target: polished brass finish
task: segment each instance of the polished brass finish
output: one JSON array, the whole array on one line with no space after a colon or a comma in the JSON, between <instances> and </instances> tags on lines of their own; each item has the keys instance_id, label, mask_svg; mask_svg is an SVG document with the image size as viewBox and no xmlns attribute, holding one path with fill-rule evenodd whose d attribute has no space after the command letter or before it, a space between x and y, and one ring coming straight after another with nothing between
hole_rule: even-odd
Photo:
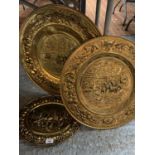
<instances>
[{"instance_id":1,"label":"polished brass finish","mask_svg":"<svg viewBox=\"0 0 155 155\"><path fill-rule=\"evenodd\" d=\"M20 124L19 122L20 128L20 136L26 140L32 143L39 145L43 145L47 146L50 145L54 145L60 142L61 142L72 135L79 128L79 124L71 117L65 109L64 105L60 102L62 102L60 98L61 97L44 97L36 100L26 105L20 112Z\"/></svg>"},{"instance_id":2,"label":"polished brass finish","mask_svg":"<svg viewBox=\"0 0 155 155\"><path fill-rule=\"evenodd\" d=\"M23 24L21 28L20 35L20 53L23 64L26 71L33 81L34 81L45 90L50 93L54 92L59 94L59 90L60 76L63 66L66 60L72 52L84 42L90 39L101 35L93 23L85 16L81 13L64 6L60 5L48 5L35 10L31 14Z\"/></svg>"},{"instance_id":3,"label":"polished brass finish","mask_svg":"<svg viewBox=\"0 0 155 155\"><path fill-rule=\"evenodd\" d=\"M78 48L69 58L65 64L62 72L61 89L61 95L66 108L71 115L79 122L87 126L98 129L105 129L114 128L124 124L128 122L134 118L135 103L134 100L135 89L134 72L135 71L134 64L134 44L127 40L118 37L106 36L93 39L85 43Z\"/></svg>"}]
</instances>

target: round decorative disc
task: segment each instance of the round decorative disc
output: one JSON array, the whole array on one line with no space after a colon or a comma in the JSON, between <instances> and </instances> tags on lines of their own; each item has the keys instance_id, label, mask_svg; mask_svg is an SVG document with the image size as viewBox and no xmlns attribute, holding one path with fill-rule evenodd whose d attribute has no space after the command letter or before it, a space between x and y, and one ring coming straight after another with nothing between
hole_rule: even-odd
<instances>
[{"instance_id":1,"label":"round decorative disc","mask_svg":"<svg viewBox=\"0 0 155 155\"><path fill-rule=\"evenodd\" d=\"M135 68L134 67L134 44L127 40L116 37L106 36L93 39L85 43L78 48L69 58L65 64L62 72L61 91L61 95L66 108L71 115L79 122L85 125L93 128L102 129L114 128L124 124L128 122L134 118L134 96L135 92L134 90L135 86L134 75Z\"/></svg>"},{"instance_id":2,"label":"round decorative disc","mask_svg":"<svg viewBox=\"0 0 155 155\"><path fill-rule=\"evenodd\" d=\"M20 136L26 140L32 143L39 145L54 145L60 142L61 142L72 135L79 127L79 123L78 123L69 115L64 106L61 102L62 102L59 97L44 97L36 100L26 105L20 112L20 121L19 125L20 129Z\"/></svg>"},{"instance_id":3,"label":"round decorative disc","mask_svg":"<svg viewBox=\"0 0 155 155\"><path fill-rule=\"evenodd\" d=\"M95 25L85 16L81 13L64 6L60 5L47 5L36 10L32 12L23 25L22 25L20 33L20 50L21 60L23 64L26 71L33 81L34 81L41 87L45 90L50 93L54 92L59 94L59 90L60 76L63 66L66 60L74 50L78 47L84 42L90 39L101 35Z\"/></svg>"}]
</instances>

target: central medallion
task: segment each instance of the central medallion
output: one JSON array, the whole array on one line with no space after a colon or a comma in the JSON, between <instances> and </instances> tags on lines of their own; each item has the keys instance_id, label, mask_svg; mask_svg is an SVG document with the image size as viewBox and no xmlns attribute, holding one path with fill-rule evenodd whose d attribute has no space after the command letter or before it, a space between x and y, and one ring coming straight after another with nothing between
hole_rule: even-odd
<instances>
[{"instance_id":1,"label":"central medallion","mask_svg":"<svg viewBox=\"0 0 155 155\"><path fill-rule=\"evenodd\" d=\"M84 106L89 110L98 114L111 114L116 112L125 104L127 100L130 96L132 92L133 86L133 81L131 72L125 63L121 62L119 59L108 56L106 56L102 58L97 58L92 62L91 62L85 66L85 64L80 71L81 72L81 76L79 77L77 87L79 92L81 92L79 96L81 103L85 103Z\"/></svg>"}]
</instances>

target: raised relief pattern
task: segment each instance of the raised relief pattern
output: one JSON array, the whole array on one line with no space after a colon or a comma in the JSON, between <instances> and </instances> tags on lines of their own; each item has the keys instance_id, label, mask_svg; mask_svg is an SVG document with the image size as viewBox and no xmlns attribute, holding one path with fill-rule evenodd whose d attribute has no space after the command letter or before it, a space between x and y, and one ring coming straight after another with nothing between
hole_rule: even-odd
<instances>
[{"instance_id":1,"label":"raised relief pattern","mask_svg":"<svg viewBox=\"0 0 155 155\"><path fill-rule=\"evenodd\" d=\"M122 39L113 37L104 37L95 39L86 43L80 48L76 50L76 56L75 54L70 57L70 61L66 64L63 70L62 89L62 94L64 98L64 102L68 108L67 108L72 115L83 124L96 128L111 128L119 126L127 122L134 117L134 53L134 46L132 43ZM131 110L129 109L130 105L133 105Z\"/></svg>"}]
</instances>

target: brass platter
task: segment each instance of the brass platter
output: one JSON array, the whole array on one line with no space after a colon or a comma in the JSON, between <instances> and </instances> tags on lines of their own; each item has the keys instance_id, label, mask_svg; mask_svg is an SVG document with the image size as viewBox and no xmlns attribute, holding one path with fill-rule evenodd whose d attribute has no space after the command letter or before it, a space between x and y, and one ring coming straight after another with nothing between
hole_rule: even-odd
<instances>
[{"instance_id":1,"label":"brass platter","mask_svg":"<svg viewBox=\"0 0 155 155\"><path fill-rule=\"evenodd\" d=\"M49 146L50 145L54 145L63 141L67 138L71 136L79 127L79 123L76 122L68 113L65 109L64 105L60 102L62 102L60 98L61 97L42 97L27 104L20 112L20 120L19 127L20 127L19 131L21 138L23 138L27 141L34 144L39 145Z\"/></svg>"},{"instance_id":2,"label":"brass platter","mask_svg":"<svg viewBox=\"0 0 155 155\"><path fill-rule=\"evenodd\" d=\"M134 62L135 58L134 53L134 43L124 39L116 37L108 36L93 39L85 43L78 48L69 58L66 62L63 69L62 73L61 84L61 95L66 108L71 115L79 122L87 126L98 129L105 129L114 128L122 125L128 122L134 118L135 106L134 97L135 93L135 89L134 70L135 72Z\"/></svg>"},{"instance_id":3,"label":"brass platter","mask_svg":"<svg viewBox=\"0 0 155 155\"><path fill-rule=\"evenodd\" d=\"M45 90L50 93L54 92L59 94L60 73L61 73L64 64L69 55L78 47L84 42L90 39L101 35L99 31L91 21L91 20L79 12L64 6L60 5L46 5L32 12L25 22L23 24L20 31L20 52L21 60L23 64L26 71L32 80L34 81L41 87Z\"/></svg>"}]
</instances>

